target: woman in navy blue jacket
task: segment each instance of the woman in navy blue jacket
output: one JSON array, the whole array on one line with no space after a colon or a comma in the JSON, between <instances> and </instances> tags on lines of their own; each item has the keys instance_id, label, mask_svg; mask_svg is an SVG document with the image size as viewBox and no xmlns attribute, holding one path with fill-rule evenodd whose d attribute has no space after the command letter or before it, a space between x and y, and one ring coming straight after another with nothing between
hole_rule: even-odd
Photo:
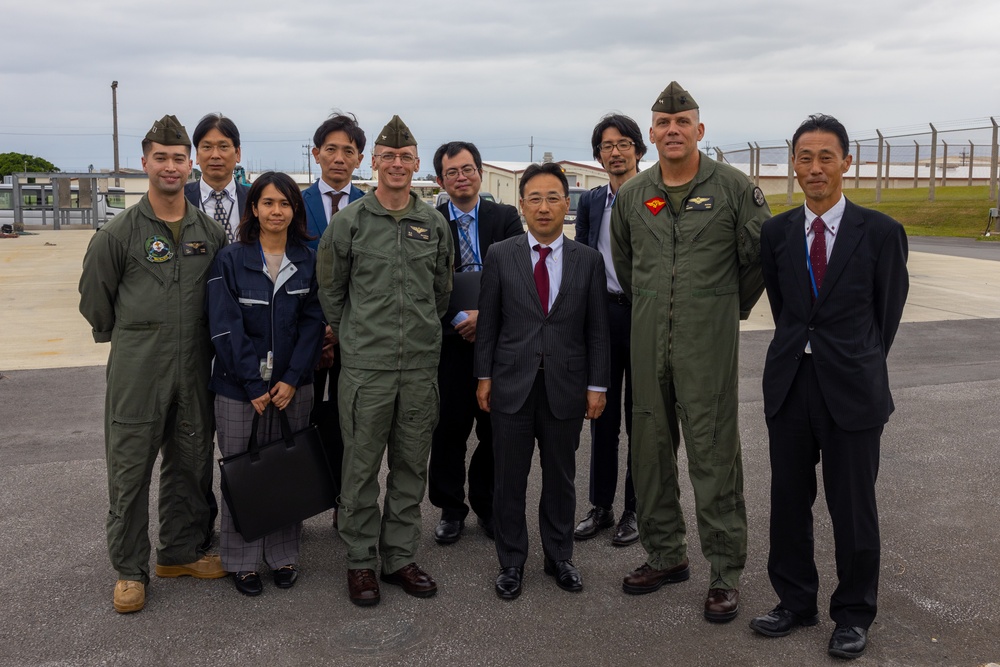
<instances>
[{"instance_id":1,"label":"woman in navy blue jacket","mask_svg":"<svg viewBox=\"0 0 1000 667\"><path fill-rule=\"evenodd\" d=\"M268 171L257 178L248 193L247 206L237 232L238 241L222 249L216 257L207 287L208 320L216 354L210 388L216 393L215 412L219 448L223 457L246 451L254 413L262 415L270 404L288 415L293 432L306 428L313 400L312 374L319 357L325 325L317 294L314 251L307 247L306 214L299 188L288 175ZM220 529L220 551L223 567L233 574L237 590L246 595L259 595L264 587L257 571L261 556L271 570L275 586L288 589L296 582L301 530L301 522L247 543L236 530L228 506L223 502ZM279 438L279 419L262 419L257 434L262 443Z\"/></svg>"}]
</instances>

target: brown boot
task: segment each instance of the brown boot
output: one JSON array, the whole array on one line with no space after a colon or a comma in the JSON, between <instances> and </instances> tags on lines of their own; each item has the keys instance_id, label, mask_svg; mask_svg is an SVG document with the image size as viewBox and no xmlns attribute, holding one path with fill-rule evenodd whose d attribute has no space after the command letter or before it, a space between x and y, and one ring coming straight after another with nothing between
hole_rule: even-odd
<instances>
[{"instance_id":1,"label":"brown boot","mask_svg":"<svg viewBox=\"0 0 1000 667\"><path fill-rule=\"evenodd\" d=\"M145 588L143 582L128 580L118 580L115 587L113 601L115 610L119 613L127 613L136 612L143 609L145 600Z\"/></svg>"}]
</instances>

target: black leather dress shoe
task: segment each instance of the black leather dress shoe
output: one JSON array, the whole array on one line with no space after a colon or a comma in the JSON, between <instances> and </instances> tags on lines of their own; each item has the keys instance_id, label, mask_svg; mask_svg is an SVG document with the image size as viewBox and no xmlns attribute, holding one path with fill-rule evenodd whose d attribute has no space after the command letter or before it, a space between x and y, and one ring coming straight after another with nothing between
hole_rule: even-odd
<instances>
[{"instance_id":1,"label":"black leather dress shoe","mask_svg":"<svg viewBox=\"0 0 1000 667\"><path fill-rule=\"evenodd\" d=\"M817 615L803 616L784 608L778 606L765 615L756 617L750 621L749 625L757 633L771 637L784 637L791 633L794 628L801 626L809 627L818 624L819 620Z\"/></svg>"},{"instance_id":2,"label":"black leather dress shoe","mask_svg":"<svg viewBox=\"0 0 1000 667\"><path fill-rule=\"evenodd\" d=\"M261 594L263 590L263 586L262 581L257 573L253 571L240 571L233 574L234 581L236 589L245 596L256 596Z\"/></svg>"},{"instance_id":3,"label":"black leather dress shoe","mask_svg":"<svg viewBox=\"0 0 1000 667\"><path fill-rule=\"evenodd\" d=\"M461 536L462 531L464 527L464 522L460 520L451 520L441 519L434 531L434 537L436 542L440 544L451 544L457 542Z\"/></svg>"},{"instance_id":4,"label":"black leather dress shoe","mask_svg":"<svg viewBox=\"0 0 1000 667\"><path fill-rule=\"evenodd\" d=\"M637 520L635 512L626 510L622 514L616 528L615 534L611 541L614 546L627 546L639 541L639 534L637 528Z\"/></svg>"},{"instance_id":5,"label":"black leather dress shoe","mask_svg":"<svg viewBox=\"0 0 1000 667\"><path fill-rule=\"evenodd\" d=\"M848 659L853 659L861 656L865 651L867 639L867 631L863 628L838 624L832 634L829 644L828 652L831 656Z\"/></svg>"},{"instance_id":6,"label":"black leather dress shoe","mask_svg":"<svg viewBox=\"0 0 1000 667\"><path fill-rule=\"evenodd\" d=\"M272 571L272 575L274 583L278 588L286 589L290 588L295 584L298 575L295 565L287 565Z\"/></svg>"},{"instance_id":7,"label":"black leather dress shoe","mask_svg":"<svg viewBox=\"0 0 1000 667\"><path fill-rule=\"evenodd\" d=\"M477 523L484 533L489 539L494 540L495 538L495 527L494 522L492 518L484 521L482 518L478 518Z\"/></svg>"},{"instance_id":8,"label":"black leather dress shoe","mask_svg":"<svg viewBox=\"0 0 1000 667\"><path fill-rule=\"evenodd\" d=\"M562 589L569 592L581 592L583 587L582 577L579 571L570 560L566 560L554 561L546 557L544 561L544 570L545 574L555 577L557 585Z\"/></svg>"},{"instance_id":9,"label":"black leather dress shoe","mask_svg":"<svg viewBox=\"0 0 1000 667\"><path fill-rule=\"evenodd\" d=\"M578 540L585 540L596 536L599 531L611 527L615 525L615 519L612 511L604 508L595 506L590 510L586 516L577 526L574 531L574 538Z\"/></svg>"},{"instance_id":10,"label":"black leather dress shoe","mask_svg":"<svg viewBox=\"0 0 1000 667\"><path fill-rule=\"evenodd\" d=\"M522 593L523 573L523 567L509 567L502 568L496 580L495 589L497 596L503 599L512 600L517 598Z\"/></svg>"}]
</instances>

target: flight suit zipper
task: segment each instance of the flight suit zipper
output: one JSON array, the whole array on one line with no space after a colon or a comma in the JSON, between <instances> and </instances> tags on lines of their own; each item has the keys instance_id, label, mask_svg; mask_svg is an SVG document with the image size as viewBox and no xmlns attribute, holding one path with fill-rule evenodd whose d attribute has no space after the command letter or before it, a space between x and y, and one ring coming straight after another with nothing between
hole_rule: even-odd
<instances>
[{"instance_id":1,"label":"flight suit zipper","mask_svg":"<svg viewBox=\"0 0 1000 667\"><path fill-rule=\"evenodd\" d=\"M401 220L397 222L397 276L398 296L397 301L398 311L397 315L398 327L398 345L397 370L402 370L403 342L403 276L402 237L402 228L403 222Z\"/></svg>"}]
</instances>

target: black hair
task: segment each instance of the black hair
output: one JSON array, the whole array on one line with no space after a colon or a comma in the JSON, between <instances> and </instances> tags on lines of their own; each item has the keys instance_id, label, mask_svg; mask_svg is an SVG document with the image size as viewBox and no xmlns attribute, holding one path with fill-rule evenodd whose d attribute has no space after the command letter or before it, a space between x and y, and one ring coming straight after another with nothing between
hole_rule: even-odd
<instances>
[{"instance_id":1,"label":"black hair","mask_svg":"<svg viewBox=\"0 0 1000 667\"><path fill-rule=\"evenodd\" d=\"M192 140L193 146L197 147L206 134L213 129L216 129L226 137L232 141L234 148L240 148L240 134L238 129L234 122L229 118L224 116L220 113L209 113L201 119L196 127L192 136Z\"/></svg>"},{"instance_id":2,"label":"black hair","mask_svg":"<svg viewBox=\"0 0 1000 667\"><path fill-rule=\"evenodd\" d=\"M845 158L850 154L850 144L847 132L844 126L835 118L831 116L823 114L812 114L804 121L800 125L794 134L792 142L793 153L800 137L805 133L819 131L828 132L834 134L838 139L842 149L842 157Z\"/></svg>"},{"instance_id":3,"label":"black hair","mask_svg":"<svg viewBox=\"0 0 1000 667\"><path fill-rule=\"evenodd\" d=\"M567 178L562 168L558 163L552 162L536 164L529 165L525 170L519 184L519 194L523 199L526 184L534 177L545 174L556 176L562 184L565 196L569 196L569 187Z\"/></svg>"},{"instance_id":4,"label":"black hair","mask_svg":"<svg viewBox=\"0 0 1000 667\"><path fill-rule=\"evenodd\" d=\"M346 114L337 112L321 124L314 133L313 142L316 149L321 148L330 132L343 131L355 145L359 153L363 153L366 143L366 135L357 122L356 117L352 114Z\"/></svg>"},{"instance_id":5,"label":"black hair","mask_svg":"<svg viewBox=\"0 0 1000 667\"><path fill-rule=\"evenodd\" d=\"M249 190L245 210L237 231L237 237L240 242L246 244L256 243L260 236L260 221L253 209L261 199L264 189L269 185L273 185L292 205L293 217L288 229L288 240L303 245L312 238L307 231L307 219L304 202L300 189L293 179L285 173L269 171L257 176Z\"/></svg>"},{"instance_id":6,"label":"black hair","mask_svg":"<svg viewBox=\"0 0 1000 667\"><path fill-rule=\"evenodd\" d=\"M454 157L463 150L467 150L472 156L476 167L481 173L482 169L482 162L481 155L477 147L470 142L458 141L453 141L442 145L436 150L433 159L433 164L437 178L443 178L443 160L445 156L450 158Z\"/></svg>"},{"instance_id":7,"label":"black hair","mask_svg":"<svg viewBox=\"0 0 1000 667\"><path fill-rule=\"evenodd\" d=\"M593 130L591 141L595 160L601 161L600 145L602 141L603 132L607 129L613 127L625 137L633 141L636 155L639 161L646 154L647 150L641 131L636 121L627 116L620 114L608 114L602 118Z\"/></svg>"}]
</instances>

